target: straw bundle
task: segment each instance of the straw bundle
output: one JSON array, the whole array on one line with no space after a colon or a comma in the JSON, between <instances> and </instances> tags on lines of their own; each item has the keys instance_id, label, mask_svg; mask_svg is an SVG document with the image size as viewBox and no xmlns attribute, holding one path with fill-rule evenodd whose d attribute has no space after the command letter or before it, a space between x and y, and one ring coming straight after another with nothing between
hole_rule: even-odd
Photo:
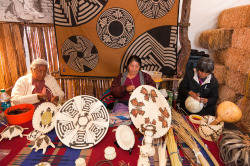
<instances>
[{"instance_id":1,"label":"straw bundle","mask_svg":"<svg viewBox=\"0 0 250 166\"><path fill-rule=\"evenodd\" d=\"M241 109L242 113L245 116L242 116L242 119L238 122L234 124L243 132L243 133L248 134L250 133L250 98L246 98L246 100L244 97L242 98L237 102L237 106Z\"/></svg>"},{"instance_id":2,"label":"straw bundle","mask_svg":"<svg viewBox=\"0 0 250 166\"><path fill-rule=\"evenodd\" d=\"M244 75L248 75L248 74L250 67L250 50L247 52L237 49L231 47L219 52L221 53L220 54L223 59L224 63L225 61L225 65L227 68L231 68L234 69L234 70L239 72Z\"/></svg>"},{"instance_id":3,"label":"straw bundle","mask_svg":"<svg viewBox=\"0 0 250 166\"><path fill-rule=\"evenodd\" d=\"M234 102L236 95L235 91L229 88L228 86L224 85L220 85L219 88L219 98L218 103L220 103L224 101L229 101Z\"/></svg>"},{"instance_id":4,"label":"straw bundle","mask_svg":"<svg viewBox=\"0 0 250 166\"><path fill-rule=\"evenodd\" d=\"M209 49L215 50L224 49L231 46L231 42L233 31L233 29L227 29L224 28L220 29L210 30L202 32L199 38L199 44L203 47Z\"/></svg>"},{"instance_id":5,"label":"straw bundle","mask_svg":"<svg viewBox=\"0 0 250 166\"><path fill-rule=\"evenodd\" d=\"M204 143L201 138L191 127L184 119L181 114L180 114L174 109L173 108L171 112L172 114L172 122L175 122L173 123L180 125L178 126L183 126L187 132L189 132L194 139L202 146L207 153L210 158L213 162L215 166L219 166L219 164L212 154Z\"/></svg>"},{"instance_id":6,"label":"straw bundle","mask_svg":"<svg viewBox=\"0 0 250 166\"><path fill-rule=\"evenodd\" d=\"M185 129L181 126L174 124L173 123L174 128L177 132L177 136L183 140L181 141L184 141L194 152L197 158L200 162L202 166L204 166L209 165L209 164L205 158L200 151L195 141L195 140L192 139L191 135L187 133Z\"/></svg>"},{"instance_id":7,"label":"straw bundle","mask_svg":"<svg viewBox=\"0 0 250 166\"><path fill-rule=\"evenodd\" d=\"M237 49L235 48L229 47L229 48L221 50L215 51L213 55L215 63L224 65L228 68L232 68L236 71L238 71L244 75L247 75L250 68L250 51L246 52L247 51Z\"/></svg>"},{"instance_id":8,"label":"straw bundle","mask_svg":"<svg viewBox=\"0 0 250 166\"><path fill-rule=\"evenodd\" d=\"M225 10L221 12L218 18L218 27L221 28L232 28L249 27L250 25L250 5L244 5L246 6L241 6L228 9Z\"/></svg>"},{"instance_id":9,"label":"straw bundle","mask_svg":"<svg viewBox=\"0 0 250 166\"><path fill-rule=\"evenodd\" d=\"M250 27L245 27L247 28L242 28L234 29L234 31L232 35L232 42L231 40L232 47L246 51L250 52ZM250 14L250 11L249 12ZM250 23L250 20L249 21Z\"/></svg>"},{"instance_id":10,"label":"straw bundle","mask_svg":"<svg viewBox=\"0 0 250 166\"><path fill-rule=\"evenodd\" d=\"M223 50L214 51L213 55L214 61L215 63L219 63L220 64L225 65L225 59L227 59L228 55L226 51L228 49L221 49Z\"/></svg>"},{"instance_id":11,"label":"straw bundle","mask_svg":"<svg viewBox=\"0 0 250 166\"><path fill-rule=\"evenodd\" d=\"M214 75L217 79L219 84L224 84L225 82L225 72L226 70L224 65L219 64L215 64L213 74L214 72Z\"/></svg>"},{"instance_id":12,"label":"straw bundle","mask_svg":"<svg viewBox=\"0 0 250 166\"><path fill-rule=\"evenodd\" d=\"M234 70L235 69L227 69L226 73L225 82L225 83L229 88L242 95L244 95L246 91L246 88L248 77L247 75L243 75L239 72ZM250 86L248 86L247 92L247 96L250 97Z\"/></svg>"},{"instance_id":13,"label":"straw bundle","mask_svg":"<svg viewBox=\"0 0 250 166\"><path fill-rule=\"evenodd\" d=\"M168 132L167 132L165 140L167 144L167 148L169 153L171 164L172 165L179 166L183 165L182 164L178 155L177 146L176 142L174 137L173 130L172 128L169 128Z\"/></svg>"}]
</instances>

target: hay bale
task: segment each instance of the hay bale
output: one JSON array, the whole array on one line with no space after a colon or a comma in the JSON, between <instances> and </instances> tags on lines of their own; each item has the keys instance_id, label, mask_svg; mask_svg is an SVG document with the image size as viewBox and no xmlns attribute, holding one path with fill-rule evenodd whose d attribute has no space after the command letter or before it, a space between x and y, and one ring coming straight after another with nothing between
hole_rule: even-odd
<instances>
[{"instance_id":1,"label":"hay bale","mask_svg":"<svg viewBox=\"0 0 250 166\"><path fill-rule=\"evenodd\" d=\"M224 84L225 83L226 67L223 65L219 64L215 64L213 74L214 72L214 75L217 79L219 84Z\"/></svg>"},{"instance_id":2,"label":"hay bale","mask_svg":"<svg viewBox=\"0 0 250 166\"><path fill-rule=\"evenodd\" d=\"M219 85L219 91L218 89L219 93L219 97L218 104L224 101L229 101L234 102L236 96L236 92L228 87L229 86L223 85Z\"/></svg>"},{"instance_id":3,"label":"hay bale","mask_svg":"<svg viewBox=\"0 0 250 166\"><path fill-rule=\"evenodd\" d=\"M232 35L232 42L231 40L232 47L243 50L247 52L250 52L250 27L246 27L248 28L240 28L234 29L234 31Z\"/></svg>"},{"instance_id":4,"label":"hay bale","mask_svg":"<svg viewBox=\"0 0 250 166\"><path fill-rule=\"evenodd\" d=\"M221 28L234 28L249 27L250 25L250 5L246 5L244 6L240 6L228 9L225 10L221 12L218 18L218 27Z\"/></svg>"},{"instance_id":5,"label":"hay bale","mask_svg":"<svg viewBox=\"0 0 250 166\"><path fill-rule=\"evenodd\" d=\"M228 49L221 49L223 50L218 50L213 52L213 54L214 62L220 64L225 65L225 59L226 59L228 55L226 51Z\"/></svg>"},{"instance_id":6,"label":"hay bale","mask_svg":"<svg viewBox=\"0 0 250 166\"><path fill-rule=\"evenodd\" d=\"M244 75L248 75L250 68L250 51L248 52L247 52L230 47L224 51L223 50L223 54L225 54L228 56L224 56L222 57L226 59L222 60L225 62L225 66L228 68L230 68L234 69L234 70L239 72Z\"/></svg>"},{"instance_id":7,"label":"hay bale","mask_svg":"<svg viewBox=\"0 0 250 166\"><path fill-rule=\"evenodd\" d=\"M237 93L243 95L245 95L246 91L246 87L248 82L248 75L244 75L239 72L234 70L230 68L228 69L226 69L225 84L226 85L231 89L235 91ZM247 95L249 98L250 96L250 86L248 86Z\"/></svg>"},{"instance_id":8,"label":"hay bale","mask_svg":"<svg viewBox=\"0 0 250 166\"><path fill-rule=\"evenodd\" d=\"M217 50L222 49L224 49L231 46L231 42L233 31L233 29L229 29L224 28L220 29L210 30L202 32L199 38L199 44L203 47L207 49Z\"/></svg>"},{"instance_id":9,"label":"hay bale","mask_svg":"<svg viewBox=\"0 0 250 166\"><path fill-rule=\"evenodd\" d=\"M250 98L246 98L246 100L243 98L245 97L241 98L237 103L237 105L241 110L243 115L241 120L238 122L234 124L243 132L243 133L248 134L250 133Z\"/></svg>"}]
</instances>

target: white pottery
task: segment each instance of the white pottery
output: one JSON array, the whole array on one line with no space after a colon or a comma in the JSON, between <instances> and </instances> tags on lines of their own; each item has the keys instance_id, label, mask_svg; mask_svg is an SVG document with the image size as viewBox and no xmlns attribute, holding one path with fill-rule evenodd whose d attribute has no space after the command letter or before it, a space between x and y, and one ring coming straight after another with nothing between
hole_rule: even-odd
<instances>
[{"instance_id":1,"label":"white pottery","mask_svg":"<svg viewBox=\"0 0 250 166\"><path fill-rule=\"evenodd\" d=\"M199 133L202 138L209 141L217 141L220 136L224 126L224 122L222 121L215 125L211 125L209 124L217 118L214 116L207 115L203 117L200 122L199 129Z\"/></svg>"},{"instance_id":2,"label":"white pottery","mask_svg":"<svg viewBox=\"0 0 250 166\"><path fill-rule=\"evenodd\" d=\"M84 158L79 158L75 160L75 166L86 166L86 163Z\"/></svg>"},{"instance_id":3,"label":"white pottery","mask_svg":"<svg viewBox=\"0 0 250 166\"><path fill-rule=\"evenodd\" d=\"M56 118L56 123L55 127L56 133L61 142L65 145L72 148L77 149L84 149L89 148L95 145L101 141L107 133L109 125L109 115L107 109L101 101L94 97L86 95L80 95L82 96L77 96L65 102L58 112Z\"/></svg>"},{"instance_id":4,"label":"white pottery","mask_svg":"<svg viewBox=\"0 0 250 166\"><path fill-rule=\"evenodd\" d=\"M133 132L129 126L124 125L120 125L117 129L115 134L118 145L124 150L128 150L132 149L135 143L135 137Z\"/></svg>"},{"instance_id":5,"label":"white pottery","mask_svg":"<svg viewBox=\"0 0 250 166\"><path fill-rule=\"evenodd\" d=\"M197 100L190 96L185 100L185 106L188 111L192 113L196 113L200 112L203 108L203 103L201 103Z\"/></svg>"},{"instance_id":6,"label":"white pottery","mask_svg":"<svg viewBox=\"0 0 250 166\"><path fill-rule=\"evenodd\" d=\"M140 149L140 153L139 158L137 164L137 166L150 166L149 157L148 159L149 153L149 151L147 146L143 145L144 146L138 146Z\"/></svg>"},{"instance_id":7,"label":"white pottery","mask_svg":"<svg viewBox=\"0 0 250 166\"><path fill-rule=\"evenodd\" d=\"M55 145L52 143L50 138L46 135L42 135L40 136L35 140L35 144L31 147L31 149L35 148L35 152L36 152L40 149L43 149L43 154L45 153L48 146L53 146L51 147L55 148Z\"/></svg>"},{"instance_id":8,"label":"white pottery","mask_svg":"<svg viewBox=\"0 0 250 166\"><path fill-rule=\"evenodd\" d=\"M22 134L25 129L29 129L27 128L22 128L21 126L17 125L10 125L12 126L8 126L1 132L1 136L0 141L3 139L8 139L10 140L14 137L20 136L22 139L23 135Z\"/></svg>"},{"instance_id":9,"label":"white pottery","mask_svg":"<svg viewBox=\"0 0 250 166\"><path fill-rule=\"evenodd\" d=\"M115 159L116 155L116 152L114 147L108 146L106 149L105 147L104 154L105 159L110 160L111 160Z\"/></svg>"},{"instance_id":10,"label":"white pottery","mask_svg":"<svg viewBox=\"0 0 250 166\"><path fill-rule=\"evenodd\" d=\"M34 130L27 135L27 139L30 141L35 141L38 137L42 135L43 133L37 130Z\"/></svg>"}]
</instances>

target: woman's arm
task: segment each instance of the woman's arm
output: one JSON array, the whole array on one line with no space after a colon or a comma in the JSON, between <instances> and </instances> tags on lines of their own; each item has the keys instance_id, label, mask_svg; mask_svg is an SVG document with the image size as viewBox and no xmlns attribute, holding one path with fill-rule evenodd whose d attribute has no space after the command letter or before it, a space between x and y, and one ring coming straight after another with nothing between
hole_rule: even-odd
<instances>
[{"instance_id":1,"label":"woman's arm","mask_svg":"<svg viewBox=\"0 0 250 166\"><path fill-rule=\"evenodd\" d=\"M144 79L144 81L146 85L150 85L156 88L156 83L155 83L150 75L146 73L143 73Z\"/></svg>"},{"instance_id":2,"label":"woman's arm","mask_svg":"<svg viewBox=\"0 0 250 166\"><path fill-rule=\"evenodd\" d=\"M40 102L40 101L37 96L37 94L27 94L29 86L32 86L30 85L29 85L26 77L23 77L19 78L15 84L15 85L12 90L11 97L11 101L12 105L16 105L26 103L30 104L34 104Z\"/></svg>"},{"instance_id":3,"label":"woman's arm","mask_svg":"<svg viewBox=\"0 0 250 166\"><path fill-rule=\"evenodd\" d=\"M53 96L55 96L51 99L56 102L61 101L62 101L64 97L64 93L56 80L53 76L49 76L49 79L47 80L48 79L44 80L49 82L47 84L46 82L46 87L47 85L49 89L53 92Z\"/></svg>"},{"instance_id":4,"label":"woman's arm","mask_svg":"<svg viewBox=\"0 0 250 166\"><path fill-rule=\"evenodd\" d=\"M191 92L190 91L189 83L188 76L186 73L185 75L179 86L179 96L181 96L185 98L187 98L189 94L189 93L193 93Z\"/></svg>"},{"instance_id":5,"label":"woman's arm","mask_svg":"<svg viewBox=\"0 0 250 166\"><path fill-rule=\"evenodd\" d=\"M218 82L216 78L212 83L211 90L209 97L206 99L208 99L207 106L211 105L215 105L217 102L219 97L218 90Z\"/></svg>"}]
</instances>

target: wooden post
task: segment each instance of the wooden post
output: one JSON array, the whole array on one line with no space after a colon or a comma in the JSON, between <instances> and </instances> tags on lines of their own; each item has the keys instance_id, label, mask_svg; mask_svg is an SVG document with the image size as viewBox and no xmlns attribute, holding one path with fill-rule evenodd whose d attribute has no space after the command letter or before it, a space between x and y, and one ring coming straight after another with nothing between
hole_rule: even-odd
<instances>
[{"instance_id":1,"label":"wooden post","mask_svg":"<svg viewBox=\"0 0 250 166\"><path fill-rule=\"evenodd\" d=\"M191 0L183 0L181 18L181 22L179 25L180 29L179 34L179 38L181 46L181 52L179 56L179 59L177 63L177 75L182 77L184 76L187 63L190 56L191 50L191 45L190 41L188 37L188 30L190 14L191 6Z\"/></svg>"}]
</instances>

